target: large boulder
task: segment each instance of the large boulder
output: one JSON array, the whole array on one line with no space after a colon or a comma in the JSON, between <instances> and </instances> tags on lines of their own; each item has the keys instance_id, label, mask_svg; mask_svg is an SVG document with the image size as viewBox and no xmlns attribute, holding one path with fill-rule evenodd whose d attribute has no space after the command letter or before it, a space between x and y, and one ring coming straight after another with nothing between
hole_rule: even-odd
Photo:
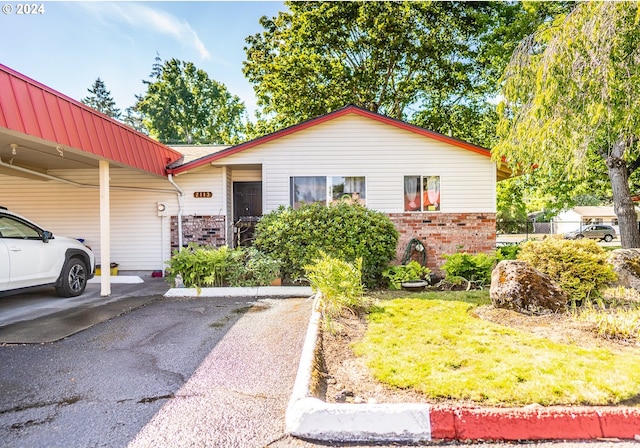
<instances>
[{"instance_id":1,"label":"large boulder","mask_svg":"<svg viewBox=\"0 0 640 448\"><path fill-rule=\"evenodd\" d=\"M611 251L609 259L618 277L617 284L629 288L640 290L640 249L618 249Z\"/></svg>"},{"instance_id":2,"label":"large boulder","mask_svg":"<svg viewBox=\"0 0 640 448\"><path fill-rule=\"evenodd\" d=\"M539 271L524 261L504 260L497 264L492 273L491 280L490 295L493 305L498 308L510 309L524 314L535 315L563 312L566 310L569 296L553 282L549 276Z\"/></svg>"}]
</instances>

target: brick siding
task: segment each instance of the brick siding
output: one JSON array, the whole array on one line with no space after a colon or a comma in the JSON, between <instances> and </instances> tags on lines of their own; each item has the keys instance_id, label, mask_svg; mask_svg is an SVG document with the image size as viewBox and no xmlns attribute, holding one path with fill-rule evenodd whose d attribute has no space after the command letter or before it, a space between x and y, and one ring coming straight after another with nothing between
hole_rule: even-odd
<instances>
[{"instance_id":1,"label":"brick siding","mask_svg":"<svg viewBox=\"0 0 640 448\"><path fill-rule=\"evenodd\" d=\"M401 262L406 248L412 238L417 238L425 245L427 252L427 266L436 274L443 275L439 268L445 261L443 255L457 252L480 253L488 253L495 250L496 236L496 217L494 213L390 213L390 217L400 234L397 250L397 262Z\"/></svg>"},{"instance_id":2,"label":"brick siding","mask_svg":"<svg viewBox=\"0 0 640 448\"><path fill-rule=\"evenodd\" d=\"M397 250L397 262L400 263L408 244L412 238L417 238L425 245L427 252L427 265L435 274L442 275L440 267L445 261L443 255L462 251L472 253L488 253L495 250L496 232L495 213L434 213L391 213L389 216L400 234ZM185 245L190 242L217 247L227 244L225 232L226 220L224 216L212 216L190 215L183 217L183 241ZM171 216L171 250L178 249L177 216Z\"/></svg>"},{"instance_id":3,"label":"brick siding","mask_svg":"<svg viewBox=\"0 0 640 448\"><path fill-rule=\"evenodd\" d=\"M186 245L191 242L209 246L220 247L226 244L226 234L225 230L226 224L226 220L224 216L214 216L190 215L182 217L183 244ZM178 248L178 229L176 216L171 216L171 247L172 251Z\"/></svg>"}]
</instances>

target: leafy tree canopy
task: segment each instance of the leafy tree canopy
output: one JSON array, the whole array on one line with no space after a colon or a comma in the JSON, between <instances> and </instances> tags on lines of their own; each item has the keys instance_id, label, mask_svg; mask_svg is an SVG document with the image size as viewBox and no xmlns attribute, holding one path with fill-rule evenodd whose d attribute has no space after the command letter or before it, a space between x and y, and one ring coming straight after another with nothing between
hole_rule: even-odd
<instances>
[{"instance_id":1,"label":"leafy tree canopy","mask_svg":"<svg viewBox=\"0 0 640 448\"><path fill-rule=\"evenodd\" d=\"M82 103L106 115L115 119L120 119L121 115L120 109L116 108L116 104L111 95L111 92L107 90L105 83L98 76L91 88L87 89L90 95L80 100Z\"/></svg>"},{"instance_id":2,"label":"leafy tree canopy","mask_svg":"<svg viewBox=\"0 0 640 448\"><path fill-rule=\"evenodd\" d=\"M640 84L640 4L633 2L587 2L578 4L569 15L558 17L551 26L542 29L522 41L514 53L504 75L504 101L500 106L499 143L494 149L495 160L506 160L515 168L529 172L546 182L565 182L565 191L570 191L574 184L589 178L589 169L608 173L614 207L620 223L622 247L640 247L640 237L634 205L631 199L630 178L640 165L640 147L637 142L640 131L640 98L637 94ZM561 184L556 191L564 191Z\"/></svg>"},{"instance_id":3,"label":"leafy tree canopy","mask_svg":"<svg viewBox=\"0 0 640 448\"><path fill-rule=\"evenodd\" d=\"M289 12L280 12L277 17L260 19L265 32L247 38L245 75L253 85L262 111L254 131L278 129L353 104L480 144L490 143L497 118L493 106L486 101L499 90L497 80L519 40L558 11L568 9L567 2L549 2L542 5L505 2L287 2Z\"/></svg>"},{"instance_id":4,"label":"leafy tree canopy","mask_svg":"<svg viewBox=\"0 0 640 448\"><path fill-rule=\"evenodd\" d=\"M132 121L135 125L135 113L139 114L143 125L153 137L164 143L184 143L193 144L200 143L231 144L238 143L242 139L244 130L245 106L238 97L230 94L224 85L212 79L202 70L197 68L193 63L172 59L162 63L157 56L150 79L142 82L147 85L147 92L137 97L137 102L131 111Z\"/></svg>"}]
</instances>

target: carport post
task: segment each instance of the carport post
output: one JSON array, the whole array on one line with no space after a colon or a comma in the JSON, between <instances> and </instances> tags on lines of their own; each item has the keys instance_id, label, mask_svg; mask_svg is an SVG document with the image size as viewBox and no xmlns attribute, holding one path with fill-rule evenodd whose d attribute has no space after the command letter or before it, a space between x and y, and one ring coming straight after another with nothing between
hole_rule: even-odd
<instances>
[{"instance_id":1,"label":"carport post","mask_svg":"<svg viewBox=\"0 0 640 448\"><path fill-rule=\"evenodd\" d=\"M101 296L109 296L111 293L110 270L110 201L109 168L109 162L105 160L99 160L100 205L100 246L101 252L100 256L101 272Z\"/></svg>"}]
</instances>

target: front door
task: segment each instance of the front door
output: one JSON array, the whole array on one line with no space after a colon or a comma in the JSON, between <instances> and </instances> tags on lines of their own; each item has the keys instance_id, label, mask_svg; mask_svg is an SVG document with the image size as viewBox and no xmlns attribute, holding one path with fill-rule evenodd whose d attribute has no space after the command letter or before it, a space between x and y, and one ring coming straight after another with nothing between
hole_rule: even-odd
<instances>
[{"instance_id":1,"label":"front door","mask_svg":"<svg viewBox=\"0 0 640 448\"><path fill-rule=\"evenodd\" d=\"M249 246L253 240L256 222L262 214L262 181L248 181L244 182L233 182L233 211L234 233L234 246Z\"/></svg>"}]
</instances>

